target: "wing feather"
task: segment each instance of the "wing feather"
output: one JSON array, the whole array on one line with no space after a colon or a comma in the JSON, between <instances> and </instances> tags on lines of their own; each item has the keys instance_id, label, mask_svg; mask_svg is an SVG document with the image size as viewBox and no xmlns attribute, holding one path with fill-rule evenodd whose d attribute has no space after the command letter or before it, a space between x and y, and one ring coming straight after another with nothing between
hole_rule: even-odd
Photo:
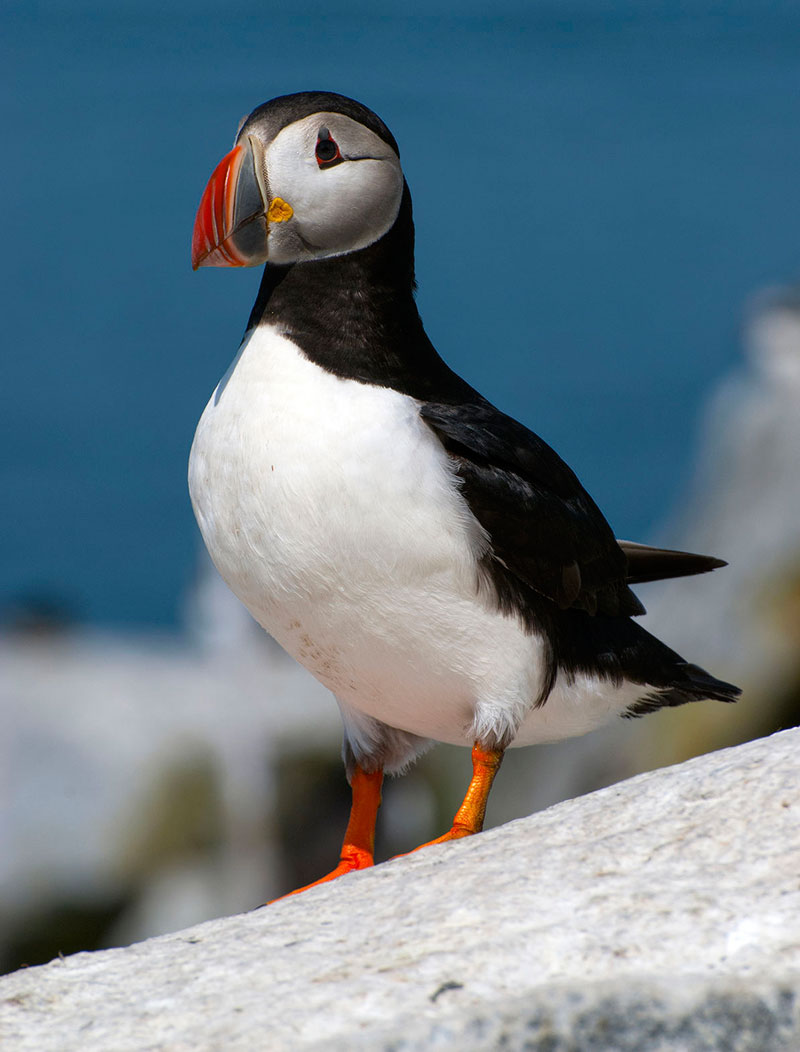
<instances>
[{"instance_id":1,"label":"wing feather","mask_svg":"<svg viewBox=\"0 0 800 1052\"><path fill-rule=\"evenodd\" d=\"M538 436L482 399L467 403L423 403L420 410L423 421L434 431L452 459L469 507L490 537L492 568L499 574L509 574L564 609L573 608L614 616L643 614L644 608L628 585L706 572L726 564L713 557L652 547L627 541L617 541L605 518L568 465Z\"/></svg>"},{"instance_id":2,"label":"wing feather","mask_svg":"<svg viewBox=\"0 0 800 1052\"><path fill-rule=\"evenodd\" d=\"M627 560L605 518L570 468L542 439L486 402L464 405L424 403L420 415L437 435L452 459L469 506L490 537L494 559L525 584L564 609L572 607L610 615L643 613L643 608L626 584Z\"/></svg>"}]
</instances>

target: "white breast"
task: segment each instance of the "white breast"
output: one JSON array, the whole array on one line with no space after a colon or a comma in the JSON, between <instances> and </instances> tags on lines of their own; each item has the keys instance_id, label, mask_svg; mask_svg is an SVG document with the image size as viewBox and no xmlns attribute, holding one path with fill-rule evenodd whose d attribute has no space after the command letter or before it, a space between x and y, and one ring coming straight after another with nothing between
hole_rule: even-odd
<instances>
[{"instance_id":1,"label":"white breast","mask_svg":"<svg viewBox=\"0 0 800 1052\"><path fill-rule=\"evenodd\" d=\"M440 443L419 418L417 402L389 389L339 379L308 360L291 341L263 325L252 332L202 414L190 456L188 488L207 548L224 579L265 629L348 705L401 729L438 740L470 744L476 718L518 725L539 691L540 643L511 618L498 614L478 586L476 560L487 540L460 493ZM579 706L549 703L527 721L525 741L549 740L585 731L623 706L609 697L587 706L584 685Z\"/></svg>"}]
</instances>

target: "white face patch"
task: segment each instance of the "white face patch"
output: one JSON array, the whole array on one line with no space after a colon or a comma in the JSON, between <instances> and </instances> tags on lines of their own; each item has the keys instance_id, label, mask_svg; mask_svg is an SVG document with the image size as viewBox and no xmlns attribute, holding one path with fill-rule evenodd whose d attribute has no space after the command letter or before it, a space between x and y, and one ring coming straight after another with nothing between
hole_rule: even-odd
<instances>
[{"instance_id":1,"label":"white face patch","mask_svg":"<svg viewBox=\"0 0 800 1052\"><path fill-rule=\"evenodd\" d=\"M269 224L268 245L270 262L284 264L339 255L363 248L379 239L391 228L398 214L403 191L403 176L398 157L389 145L357 121L338 113L321 112L311 115L284 128L266 148L265 161L270 200L280 198L291 206L292 216L288 221ZM337 146L342 160L330 166L320 166L315 152L320 133L324 128Z\"/></svg>"}]
</instances>

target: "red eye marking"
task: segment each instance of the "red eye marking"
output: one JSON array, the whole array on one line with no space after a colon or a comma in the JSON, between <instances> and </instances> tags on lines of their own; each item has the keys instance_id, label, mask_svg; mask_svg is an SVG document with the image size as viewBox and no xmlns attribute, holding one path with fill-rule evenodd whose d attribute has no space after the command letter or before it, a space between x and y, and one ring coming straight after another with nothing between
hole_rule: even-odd
<instances>
[{"instance_id":1,"label":"red eye marking","mask_svg":"<svg viewBox=\"0 0 800 1052\"><path fill-rule=\"evenodd\" d=\"M329 167L343 160L340 153L338 145L331 136L327 128L320 128L315 153L318 164L320 168Z\"/></svg>"}]
</instances>

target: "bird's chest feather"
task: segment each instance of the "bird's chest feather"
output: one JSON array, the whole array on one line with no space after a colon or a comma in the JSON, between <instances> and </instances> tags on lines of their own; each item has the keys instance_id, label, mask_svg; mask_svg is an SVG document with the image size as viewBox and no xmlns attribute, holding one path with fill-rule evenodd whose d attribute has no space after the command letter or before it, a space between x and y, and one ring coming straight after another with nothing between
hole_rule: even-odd
<instances>
[{"instance_id":1,"label":"bird's chest feather","mask_svg":"<svg viewBox=\"0 0 800 1052\"><path fill-rule=\"evenodd\" d=\"M194 508L207 546L222 576L261 622L284 642L287 625L298 621L304 628L324 610L328 623L356 608L361 618L377 617L391 585L395 619L404 596L413 604L417 593L445 577L457 591L461 575L474 586L475 555L485 541L460 494L440 443L420 420L416 402L391 390L337 378L306 359L291 341L263 326L252 333L212 397L200 421L190 456L189 483Z\"/></svg>"}]
</instances>

